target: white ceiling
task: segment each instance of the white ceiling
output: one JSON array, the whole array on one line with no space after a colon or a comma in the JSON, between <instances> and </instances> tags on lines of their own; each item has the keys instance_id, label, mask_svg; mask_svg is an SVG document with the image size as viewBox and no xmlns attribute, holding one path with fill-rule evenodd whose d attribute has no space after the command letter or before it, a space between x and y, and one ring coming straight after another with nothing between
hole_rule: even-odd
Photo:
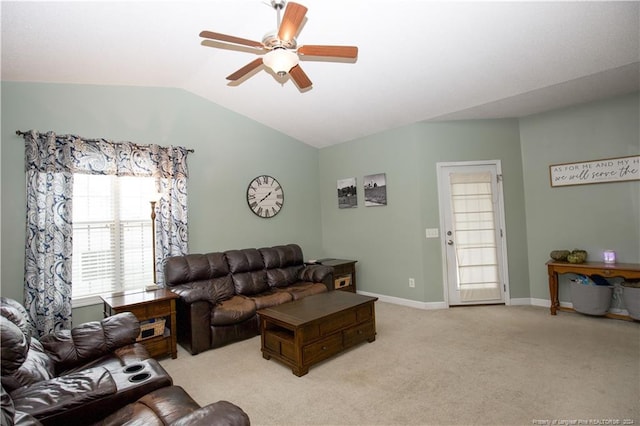
<instances>
[{"instance_id":1,"label":"white ceiling","mask_svg":"<svg viewBox=\"0 0 640 426\"><path fill-rule=\"evenodd\" d=\"M276 26L276 14L266 0L210 0L202 1L133 1L1 2L2 80L182 88L315 147L324 147L419 121L515 117L640 90L640 2L518 2L387 0L297 0L309 9L298 37L298 44L358 45L360 57L353 63L304 60L301 64L314 86L303 94L287 76L283 82L261 69L239 84L231 84L224 78L257 57L252 53L201 45L200 30L208 30L258 41Z\"/></svg>"}]
</instances>

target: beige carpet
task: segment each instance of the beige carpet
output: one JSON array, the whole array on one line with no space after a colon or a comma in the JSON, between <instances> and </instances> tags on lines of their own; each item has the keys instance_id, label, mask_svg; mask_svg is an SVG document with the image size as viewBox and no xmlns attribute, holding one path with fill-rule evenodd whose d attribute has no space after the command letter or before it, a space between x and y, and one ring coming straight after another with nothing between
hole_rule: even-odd
<instances>
[{"instance_id":1,"label":"beige carpet","mask_svg":"<svg viewBox=\"0 0 640 426\"><path fill-rule=\"evenodd\" d=\"M202 405L222 399L230 401L245 409L254 425L440 425L632 424L640 425L640 323L593 317L563 312L554 317L545 308L516 306L461 307L444 310L420 310L387 303L376 302L377 338L375 342L362 344L311 368L308 374L299 378L278 361L261 358L259 337L193 356L181 348L177 360L165 359L162 364L172 376L175 384L182 386Z\"/></svg>"}]
</instances>

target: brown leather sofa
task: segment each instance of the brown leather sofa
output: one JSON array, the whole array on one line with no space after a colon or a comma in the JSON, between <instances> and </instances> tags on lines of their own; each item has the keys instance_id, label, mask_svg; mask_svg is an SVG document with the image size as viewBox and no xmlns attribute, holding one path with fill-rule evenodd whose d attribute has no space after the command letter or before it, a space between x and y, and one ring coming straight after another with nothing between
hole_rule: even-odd
<instances>
[{"instance_id":1,"label":"brown leather sofa","mask_svg":"<svg viewBox=\"0 0 640 426\"><path fill-rule=\"evenodd\" d=\"M192 415L200 408L182 389L172 386L172 379L156 360L152 359L143 345L135 343L140 330L139 322L133 314L127 312L77 326L70 330L61 331L38 338L33 337L33 329L27 312L16 300L0 297L1 410L0 425L85 425L111 418L131 404L143 404L143 400L153 400L160 409L155 411L162 424L170 424L167 419L185 422L177 414ZM202 409L199 415L205 418L207 413L212 416L207 424L215 424L219 414L224 414L223 419L231 415L237 422L224 424L248 425L248 417L238 406L221 404L228 410ZM137 421L137 417L130 417L127 421ZM184 407L180 406L180 401L186 401ZM142 421L150 416L142 416ZM198 424L196 417L193 424Z\"/></svg>"},{"instance_id":2,"label":"brown leather sofa","mask_svg":"<svg viewBox=\"0 0 640 426\"><path fill-rule=\"evenodd\" d=\"M302 249L296 243L259 249L252 248L204 254L191 254L166 258L163 263L165 285L180 296L176 306L177 316L178 342L192 354L198 353L236 341L253 337L259 334L258 310L328 291L333 289L333 268L326 266L304 264Z\"/></svg>"}]
</instances>

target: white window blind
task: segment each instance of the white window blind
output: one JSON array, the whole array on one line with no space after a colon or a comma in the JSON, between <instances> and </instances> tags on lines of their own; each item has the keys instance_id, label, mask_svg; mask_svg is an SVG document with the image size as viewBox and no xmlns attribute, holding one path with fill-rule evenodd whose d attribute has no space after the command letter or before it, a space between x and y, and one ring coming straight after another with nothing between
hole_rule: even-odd
<instances>
[{"instance_id":1,"label":"white window blind","mask_svg":"<svg viewBox=\"0 0 640 426\"><path fill-rule=\"evenodd\" d=\"M92 303L97 295L104 293L141 289L153 281L152 236L150 198L154 192L154 179L145 177L123 177L99 175L74 174L73 206L73 251L72 274L72 296L76 306L83 301Z\"/></svg>"},{"instance_id":2,"label":"white window blind","mask_svg":"<svg viewBox=\"0 0 640 426\"><path fill-rule=\"evenodd\" d=\"M498 270L497 253L496 226L494 218L494 195L492 189L492 175L488 171L478 173L451 173L450 178L454 224L456 239L456 256L458 264L458 283L461 301L468 301L491 300L500 298L500 283Z\"/></svg>"}]
</instances>

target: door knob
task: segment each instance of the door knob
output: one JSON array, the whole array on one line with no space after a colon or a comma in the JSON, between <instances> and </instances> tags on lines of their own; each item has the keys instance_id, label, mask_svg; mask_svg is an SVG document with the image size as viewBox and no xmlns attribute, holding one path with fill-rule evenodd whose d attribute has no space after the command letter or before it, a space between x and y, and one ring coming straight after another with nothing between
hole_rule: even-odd
<instances>
[{"instance_id":1,"label":"door knob","mask_svg":"<svg viewBox=\"0 0 640 426\"><path fill-rule=\"evenodd\" d=\"M447 243L449 245L453 245L453 241L452 240L448 240Z\"/></svg>"}]
</instances>

